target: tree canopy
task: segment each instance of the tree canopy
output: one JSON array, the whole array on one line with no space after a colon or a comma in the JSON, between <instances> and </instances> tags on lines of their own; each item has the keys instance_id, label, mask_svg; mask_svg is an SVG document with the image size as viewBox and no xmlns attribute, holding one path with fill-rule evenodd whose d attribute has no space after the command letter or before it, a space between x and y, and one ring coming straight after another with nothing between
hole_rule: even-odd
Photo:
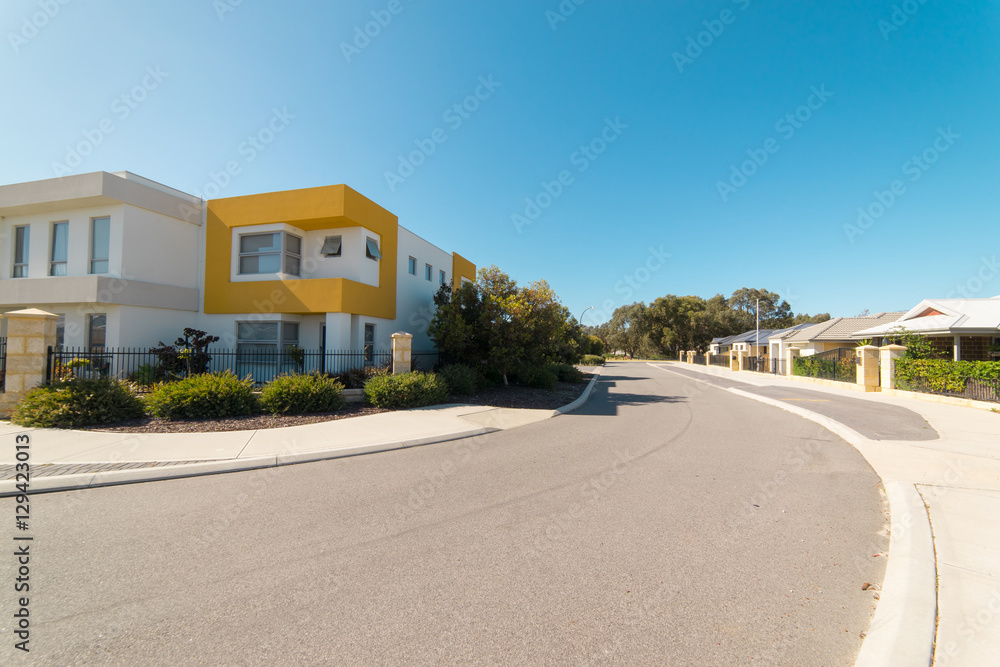
<instances>
[{"instance_id":1,"label":"tree canopy","mask_svg":"<svg viewBox=\"0 0 1000 667\"><path fill-rule=\"evenodd\" d=\"M508 374L519 368L535 366L556 361L575 361L584 346L589 348L591 344L548 284L543 279L521 287L508 275L495 266L479 269L476 281L453 289L446 285L441 287L434 299L437 310L427 332L445 358L475 366L484 366L500 372L506 384Z\"/></svg>"}]
</instances>

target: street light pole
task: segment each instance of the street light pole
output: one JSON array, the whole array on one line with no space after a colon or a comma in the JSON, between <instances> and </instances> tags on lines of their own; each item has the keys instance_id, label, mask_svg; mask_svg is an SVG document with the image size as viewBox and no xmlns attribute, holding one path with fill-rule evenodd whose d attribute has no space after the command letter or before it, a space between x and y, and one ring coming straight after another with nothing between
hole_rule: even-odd
<instances>
[{"instance_id":1,"label":"street light pole","mask_svg":"<svg viewBox=\"0 0 1000 667\"><path fill-rule=\"evenodd\" d=\"M580 318L579 317L578 322L582 327L582 318L589 310L594 309L594 306L590 306L582 312Z\"/></svg>"}]
</instances>

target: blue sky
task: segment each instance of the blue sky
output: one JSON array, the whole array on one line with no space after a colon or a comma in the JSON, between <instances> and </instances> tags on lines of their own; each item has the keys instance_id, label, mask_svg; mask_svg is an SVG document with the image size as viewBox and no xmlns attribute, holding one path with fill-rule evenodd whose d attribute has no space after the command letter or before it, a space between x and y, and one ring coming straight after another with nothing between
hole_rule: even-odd
<instances>
[{"instance_id":1,"label":"blue sky","mask_svg":"<svg viewBox=\"0 0 1000 667\"><path fill-rule=\"evenodd\" d=\"M924 297L1000 295L998 214L1000 201L1000 6L996 1L879 0L821 3L720 0L692 3L585 0L446 2L423 0L276 3L259 0L178 0L166 4L118 0L6 0L0 8L0 77L8 94L0 110L0 183L24 182L69 173L129 170L185 191L215 198L344 182L396 214L403 225L447 250L458 252L480 265L497 264L521 283L545 278L575 316L593 304L583 322L595 325L620 305L672 293L710 296L748 286L778 291L798 312L843 314L909 308Z\"/></svg>"}]
</instances>

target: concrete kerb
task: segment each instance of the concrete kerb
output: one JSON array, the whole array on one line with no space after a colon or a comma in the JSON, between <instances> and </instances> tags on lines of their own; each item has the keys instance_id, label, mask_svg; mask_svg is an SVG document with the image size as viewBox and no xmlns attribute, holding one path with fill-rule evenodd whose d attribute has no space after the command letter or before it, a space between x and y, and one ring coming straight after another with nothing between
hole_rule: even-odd
<instances>
[{"instance_id":1,"label":"concrete kerb","mask_svg":"<svg viewBox=\"0 0 1000 667\"><path fill-rule=\"evenodd\" d=\"M552 416L563 414L576 410L588 400L597 381L601 377L602 367L594 367L593 377L584 391L575 401L554 411Z\"/></svg>"},{"instance_id":2,"label":"concrete kerb","mask_svg":"<svg viewBox=\"0 0 1000 667\"><path fill-rule=\"evenodd\" d=\"M188 464L180 462L176 465L45 477L34 477L30 484L30 493L43 493L190 477L258 469L306 463L441 443L492 433L502 429L487 427L478 427L454 433L404 440L392 440L379 443L287 454L279 454L243 459L227 459L216 461ZM569 404L547 414L544 418L550 418L576 410L587 401L600 375L601 368L595 368L594 376L579 398ZM0 497L17 496L16 480L2 480L0 484Z\"/></svg>"},{"instance_id":3,"label":"concrete kerb","mask_svg":"<svg viewBox=\"0 0 1000 667\"><path fill-rule=\"evenodd\" d=\"M878 606L854 667L882 667L896 665L930 665L932 661L937 619L937 572L929 514L915 485L896 481L886 482L883 473L876 469L886 490L890 512L890 545L886 571ZM875 444L856 431L830 418L778 400L746 392L736 388L725 388L731 393L776 407L817 423L852 445L864 456L865 448ZM672 374L723 389L715 385L684 374ZM665 372L673 372L661 365L648 364Z\"/></svg>"}]
</instances>

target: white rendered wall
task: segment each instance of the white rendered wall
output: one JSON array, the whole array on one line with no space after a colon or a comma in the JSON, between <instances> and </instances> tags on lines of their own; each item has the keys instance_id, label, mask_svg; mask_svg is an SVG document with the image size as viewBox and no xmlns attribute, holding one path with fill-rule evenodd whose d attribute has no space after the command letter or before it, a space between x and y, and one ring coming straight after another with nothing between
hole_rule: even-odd
<instances>
[{"instance_id":1,"label":"white rendered wall","mask_svg":"<svg viewBox=\"0 0 1000 667\"><path fill-rule=\"evenodd\" d=\"M119 227L120 233L116 238L114 219L112 219L112 231L111 250L112 266L120 266L123 277L147 282L192 288L200 287L199 259L204 231L203 226L132 206L124 206L124 225ZM116 250L118 261L115 265Z\"/></svg>"},{"instance_id":2,"label":"white rendered wall","mask_svg":"<svg viewBox=\"0 0 1000 667\"><path fill-rule=\"evenodd\" d=\"M435 309L433 298L440 287L439 271L445 270L445 284L450 284L453 278L452 272L453 258L451 254L440 249L406 229L400 226L398 238L397 295L396 319L389 323L391 329L385 337L387 348L391 343L391 333L405 332L413 335L413 351L423 351L433 349L433 345L426 333ZM417 260L416 276L408 273L408 261L411 256ZM432 264L431 280L427 282L425 275L425 264Z\"/></svg>"}]
</instances>

